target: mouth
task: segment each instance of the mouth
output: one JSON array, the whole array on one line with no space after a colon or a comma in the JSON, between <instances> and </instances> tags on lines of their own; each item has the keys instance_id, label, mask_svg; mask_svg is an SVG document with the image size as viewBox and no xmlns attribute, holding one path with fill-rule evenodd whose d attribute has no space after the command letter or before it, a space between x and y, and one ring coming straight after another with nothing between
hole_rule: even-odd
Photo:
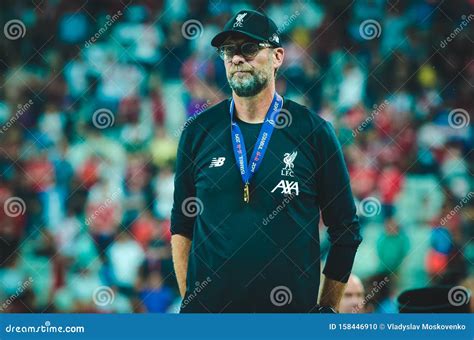
<instances>
[{"instance_id":1,"label":"mouth","mask_svg":"<svg viewBox=\"0 0 474 340\"><path fill-rule=\"evenodd\" d=\"M236 71L231 74L233 75L241 76L245 74L249 74L252 72L248 71Z\"/></svg>"}]
</instances>

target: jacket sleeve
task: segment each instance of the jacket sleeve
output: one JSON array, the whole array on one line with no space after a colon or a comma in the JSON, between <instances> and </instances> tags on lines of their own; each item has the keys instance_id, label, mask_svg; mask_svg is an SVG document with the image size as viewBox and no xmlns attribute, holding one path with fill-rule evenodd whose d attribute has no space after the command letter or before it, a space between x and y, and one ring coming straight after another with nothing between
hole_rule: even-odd
<instances>
[{"instance_id":1,"label":"jacket sleeve","mask_svg":"<svg viewBox=\"0 0 474 340\"><path fill-rule=\"evenodd\" d=\"M324 224L326 225L330 243L331 243L323 272L328 278L346 283L351 272L357 249L362 240L358 218L350 184L350 179L340 143L337 138L333 126L325 120L318 130L316 141L316 149L319 155L317 178L318 191L320 195L320 208Z\"/></svg>"},{"instance_id":2,"label":"jacket sleeve","mask_svg":"<svg viewBox=\"0 0 474 340\"><path fill-rule=\"evenodd\" d=\"M195 219L195 214L193 214L193 209L196 209L196 192L194 183L194 156L192 150L192 136L189 125L183 131L179 142L177 154L176 166L174 184L174 200L171 215L171 234L179 234L192 239L193 235L193 230Z\"/></svg>"}]
</instances>

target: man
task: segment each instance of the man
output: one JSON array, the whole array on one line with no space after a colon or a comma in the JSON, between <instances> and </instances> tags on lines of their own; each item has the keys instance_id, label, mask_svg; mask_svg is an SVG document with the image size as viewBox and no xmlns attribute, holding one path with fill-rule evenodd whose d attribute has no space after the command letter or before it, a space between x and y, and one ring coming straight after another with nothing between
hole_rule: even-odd
<instances>
[{"instance_id":1,"label":"man","mask_svg":"<svg viewBox=\"0 0 474 340\"><path fill-rule=\"evenodd\" d=\"M355 275L351 274L348 281L343 295L340 303L339 312L342 313L365 313L366 311L364 300L365 292L364 287L359 277Z\"/></svg>"},{"instance_id":2,"label":"man","mask_svg":"<svg viewBox=\"0 0 474 340\"><path fill-rule=\"evenodd\" d=\"M358 220L342 152L331 125L304 107L279 95L275 90L275 76L285 57L276 26L267 16L255 11L245 10L238 13L226 24L224 31L215 36L211 43L218 51L224 62L228 81L232 91L232 97L206 110L189 123L183 132L180 142L176 167L174 202L171 219L172 249L176 275L183 300L180 312L333 312L337 309L353 264L356 251L361 239ZM328 228L331 244L324 271L325 278L319 304L317 300L320 281L319 209Z\"/></svg>"}]
</instances>

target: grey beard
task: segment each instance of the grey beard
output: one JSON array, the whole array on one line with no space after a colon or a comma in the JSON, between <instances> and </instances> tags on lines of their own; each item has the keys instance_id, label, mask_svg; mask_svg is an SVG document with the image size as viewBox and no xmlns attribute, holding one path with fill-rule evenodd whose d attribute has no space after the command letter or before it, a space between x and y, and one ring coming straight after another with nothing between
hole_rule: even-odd
<instances>
[{"instance_id":1,"label":"grey beard","mask_svg":"<svg viewBox=\"0 0 474 340\"><path fill-rule=\"evenodd\" d=\"M262 73L255 75L251 74L251 79L242 81L236 80L232 75L228 81L230 86L233 91L240 97L249 97L254 96L259 93L267 86L268 82L268 78L263 75Z\"/></svg>"}]
</instances>

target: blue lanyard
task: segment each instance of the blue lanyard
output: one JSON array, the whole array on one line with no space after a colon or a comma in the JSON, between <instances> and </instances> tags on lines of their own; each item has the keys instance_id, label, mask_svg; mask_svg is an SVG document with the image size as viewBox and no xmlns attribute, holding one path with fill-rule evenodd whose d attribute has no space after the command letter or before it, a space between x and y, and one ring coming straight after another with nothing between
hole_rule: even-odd
<instances>
[{"instance_id":1,"label":"blue lanyard","mask_svg":"<svg viewBox=\"0 0 474 340\"><path fill-rule=\"evenodd\" d=\"M249 184L252 177L256 172L260 166L262 162L275 126L275 121L283 105L283 99L276 91L275 93L272 102L267 112L263 125L261 129L249 163L247 165L246 150L244 138L238 125L233 119L234 109L234 102L232 98L230 105L231 129L233 149L237 165L240 171L244 186L244 201L248 203L249 201Z\"/></svg>"}]
</instances>

